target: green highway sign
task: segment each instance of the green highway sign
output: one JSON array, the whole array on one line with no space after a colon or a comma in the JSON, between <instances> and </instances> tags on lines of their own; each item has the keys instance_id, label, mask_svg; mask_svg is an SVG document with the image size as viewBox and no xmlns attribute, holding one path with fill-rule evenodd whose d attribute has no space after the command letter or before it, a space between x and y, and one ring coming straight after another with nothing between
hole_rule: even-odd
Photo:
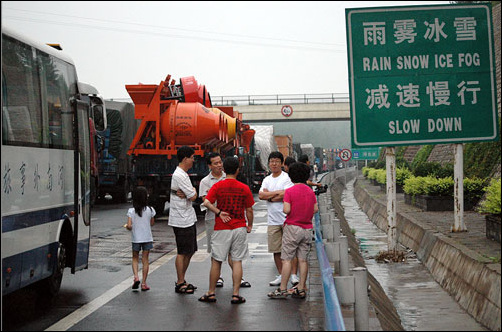
<instances>
[{"instance_id":1,"label":"green highway sign","mask_svg":"<svg viewBox=\"0 0 502 332\"><path fill-rule=\"evenodd\" d=\"M346 9L347 43L348 52L352 147L366 147L491 141L499 139L498 134L497 105L493 32L490 3L486 4L410 6Z\"/></svg>"},{"instance_id":2,"label":"green highway sign","mask_svg":"<svg viewBox=\"0 0 502 332\"><path fill-rule=\"evenodd\" d=\"M357 160L377 160L379 156L379 148L359 148L357 149L352 149L352 159Z\"/></svg>"}]
</instances>

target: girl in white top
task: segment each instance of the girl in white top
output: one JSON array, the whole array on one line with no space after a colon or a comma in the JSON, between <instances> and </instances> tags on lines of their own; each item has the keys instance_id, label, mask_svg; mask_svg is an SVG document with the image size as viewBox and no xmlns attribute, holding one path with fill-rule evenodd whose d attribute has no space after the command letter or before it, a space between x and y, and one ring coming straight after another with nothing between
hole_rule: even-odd
<instances>
[{"instance_id":1,"label":"girl in white top","mask_svg":"<svg viewBox=\"0 0 502 332\"><path fill-rule=\"evenodd\" d=\"M151 228L154 223L155 210L151 207L147 206L148 198L148 194L146 188L140 186L135 189L132 194L133 204L133 208L130 208L127 213L128 219L126 228L132 231L132 267L134 276L134 280L132 288L133 291L138 291L140 283L138 274L139 264L139 251L142 250L142 263L143 267L142 271L143 279L141 283L141 290L146 291L150 289L146 283L149 269L149 252L153 247L153 238Z\"/></svg>"}]
</instances>

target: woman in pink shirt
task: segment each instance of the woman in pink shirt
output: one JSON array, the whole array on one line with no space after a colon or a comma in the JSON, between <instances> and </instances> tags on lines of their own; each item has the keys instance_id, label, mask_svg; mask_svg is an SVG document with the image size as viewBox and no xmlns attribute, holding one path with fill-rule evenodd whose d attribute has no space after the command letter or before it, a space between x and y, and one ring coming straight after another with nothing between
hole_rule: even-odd
<instances>
[{"instance_id":1,"label":"woman in pink shirt","mask_svg":"<svg viewBox=\"0 0 502 332\"><path fill-rule=\"evenodd\" d=\"M282 278L280 287L267 295L272 298L284 298L290 294L287 289L287 283L289 279L291 271L291 262L296 255L299 261L300 277L300 282L292 292L292 297L297 298L305 298L306 294L306 280L308 273L308 264L307 257L309 250L312 237L312 231L313 226L312 221L313 216L318 210L318 204L314 193L310 187L305 185L310 175L310 168L306 164L297 162L289 166L289 175L294 186L285 190L283 212L287 215L284 225L281 256L282 264Z\"/></svg>"}]
</instances>

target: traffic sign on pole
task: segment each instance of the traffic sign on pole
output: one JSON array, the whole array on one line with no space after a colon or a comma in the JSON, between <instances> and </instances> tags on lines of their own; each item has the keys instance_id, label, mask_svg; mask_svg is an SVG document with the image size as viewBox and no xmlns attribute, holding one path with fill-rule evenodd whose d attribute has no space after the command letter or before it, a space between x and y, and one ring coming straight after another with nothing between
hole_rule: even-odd
<instances>
[{"instance_id":1,"label":"traffic sign on pole","mask_svg":"<svg viewBox=\"0 0 502 332\"><path fill-rule=\"evenodd\" d=\"M498 135L496 79L491 4L406 6L346 9L347 41L351 119L352 147L362 147L473 142L497 140Z\"/></svg>"},{"instance_id":2,"label":"traffic sign on pole","mask_svg":"<svg viewBox=\"0 0 502 332\"><path fill-rule=\"evenodd\" d=\"M341 160L346 162L350 160L352 158L352 154L351 150L347 149L342 149L340 152L340 158Z\"/></svg>"},{"instance_id":3,"label":"traffic sign on pole","mask_svg":"<svg viewBox=\"0 0 502 332\"><path fill-rule=\"evenodd\" d=\"M355 160L377 160L379 157L379 148L359 148L357 149L352 149L352 159Z\"/></svg>"}]
</instances>

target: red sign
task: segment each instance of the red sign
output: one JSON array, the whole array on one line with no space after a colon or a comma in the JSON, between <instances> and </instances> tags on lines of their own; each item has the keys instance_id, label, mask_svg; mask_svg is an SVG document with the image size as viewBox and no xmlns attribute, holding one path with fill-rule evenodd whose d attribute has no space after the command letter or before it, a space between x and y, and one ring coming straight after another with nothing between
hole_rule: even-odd
<instances>
[{"instance_id":1,"label":"red sign","mask_svg":"<svg viewBox=\"0 0 502 332\"><path fill-rule=\"evenodd\" d=\"M290 117L293 113L293 108L289 105L284 105L281 110L281 114L286 117Z\"/></svg>"},{"instance_id":2,"label":"red sign","mask_svg":"<svg viewBox=\"0 0 502 332\"><path fill-rule=\"evenodd\" d=\"M340 152L339 156L342 161L348 161L352 158L352 154L351 150L347 149L342 149Z\"/></svg>"}]
</instances>

